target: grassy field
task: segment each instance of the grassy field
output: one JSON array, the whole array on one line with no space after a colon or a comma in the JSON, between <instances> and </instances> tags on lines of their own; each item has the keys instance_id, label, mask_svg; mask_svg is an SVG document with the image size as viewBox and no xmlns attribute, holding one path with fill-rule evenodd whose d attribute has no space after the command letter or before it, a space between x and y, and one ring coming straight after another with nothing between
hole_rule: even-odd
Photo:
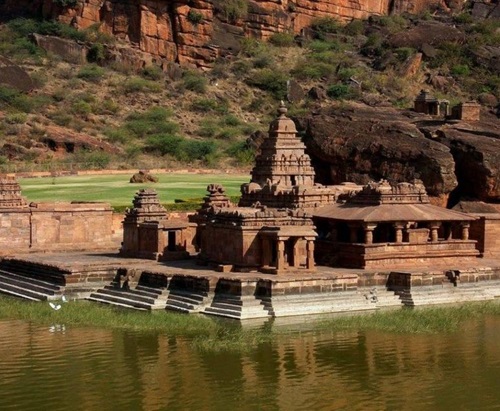
<instances>
[{"instance_id":1,"label":"grassy field","mask_svg":"<svg viewBox=\"0 0 500 411\"><path fill-rule=\"evenodd\" d=\"M142 188L153 188L158 192L161 203L172 203L177 199L199 199L206 195L206 186L211 183L220 183L225 187L229 196L237 196L240 192L240 184L250 181L250 176L246 174L188 174L167 173L155 175L159 178L159 183L141 184L133 184L129 183L130 174L118 175L99 175L37 178L25 178L19 179L23 195L30 201L101 201L108 202L115 208L130 206L135 193Z\"/></svg>"}]
</instances>

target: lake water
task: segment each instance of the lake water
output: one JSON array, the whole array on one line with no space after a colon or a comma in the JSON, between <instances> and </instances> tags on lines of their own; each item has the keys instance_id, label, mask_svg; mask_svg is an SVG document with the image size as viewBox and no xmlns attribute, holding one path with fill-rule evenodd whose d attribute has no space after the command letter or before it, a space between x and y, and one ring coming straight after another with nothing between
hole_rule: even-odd
<instances>
[{"instance_id":1,"label":"lake water","mask_svg":"<svg viewBox=\"0 0 500 411\"><path fill-rule=\"evenodd\" d=\"M456 333L416 335L398 335L372 331L346 332L311 331L304 326L294 326L287 334L261 346L241 352L206 352L195 348L190 340L163 334L61 326L41 326L22 321L0 320L0 410L288 410L500 410L500 318L494 317L468 324L466 328Z\"/></svg>"}]
</instances>

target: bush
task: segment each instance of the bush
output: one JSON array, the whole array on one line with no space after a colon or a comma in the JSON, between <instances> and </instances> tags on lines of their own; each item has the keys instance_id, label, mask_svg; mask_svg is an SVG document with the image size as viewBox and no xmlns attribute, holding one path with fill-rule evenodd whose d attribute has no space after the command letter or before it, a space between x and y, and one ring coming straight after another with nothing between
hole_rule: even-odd
<instances>
[{"instance_id":1,"label":"bush","mask_svg":"<svg viewBox=\"0 0 500 411\"><path fill-rule=\"evenodd\" d=\"M132 77L134 78L127 79L123 85L123 89L126 94L141 92L161 92L162 88L161 84L145 79L138 77Z\"/></svg>"},{"instance_id":2,"label":"bush","mask_svg":"<svg viewBox=\"0 0 500 411\"><path fill-rule=\"evenodd\" d=\"M471 14L467 12L464 12L454 16L453 19L456 23L463 24L467 24L473 22L474 19L473 18Z\"/></svg>"},{"instance_id":3,"label":"bush","mask_svg":"<svg viewBox=\"0 0 500 411\"><path fill-rule=\"evenodd\" d=\"M247 15L248 11L248 0L214 0L213 3L216 12L220 12L228 22L234 23L238 20L243 18Z\"/></svg>"},{"instance_id":4,"label":"bush","mask_svg":"<svg viewBox=\"0 0 500 411\"><path fill-rule=\"evenodd\" d=\"M8 124L24 124L27 120L27 115L24 113L13 113L5 116L5 120L4 121Z\"/></svg>"},{"instance_id":5,"label":"bush","mask_svg":"<svg viewBox=\"0 0 500 411\"><path fill-rule=\"evenodd\" d=\"M342 100L349 99L353 97L353 93L350 86L345 84L336 84L329 86L327 89L327 95L331 98L337 100Z\"/></svg>"},{"instance_id":6,"label":"bush","mask_svg":"<svg viewBox=\"0 0 500 411\"><path fill-rule=\"evenodd\" d=\"M86 81L97 83L99 83L104 76L105 74L105 70L101 67L98 66L94 64L90 64L82 67L77 74L77 77Z\"/></svg>"},{"instance_id":7,"label":"bush","mask_svg":"<svg viewBox=\"0 0 500 411\"><path fill-rule=\"evenodd\" d=\"M179 158L180 160L189 161L198 160L207 161L209 157L214 155L216 151L217 147L216 143L212 141L185 140L184 140L180 148Z\"/></svg>"},{"instance_id":8,"label":"bush","mask_svg":"<svg viewBox=\"0 0 500 411\"><path fill-rule=\"evenodd\" d=\"M235 115L231 114L228 114L230 115L226 115L222 120L222 122L224 125L231 126L238 126L242 123L241 122Z\"/></svg>"},{"instance_id":9,"label":"bush","mask_svg":"<svg viewBox=\"0 0 500 411\"><path fill-rule=\"evenodd\" d=\"M228 112L229 106L227 100L221 100L205 98L195 99L189 108L193 111L204 112L214 112L218 113L223 114Z\"/></svg>"},{"instance_id":10,"label":"bush","mask_svg":"<svg viewBox=\"0 0 500 411\"><path fill-rule=\"evenodd\" d=\"M369 35L366 41L363 45L360 50L361 54L368 57L381 56L386 49L385 43L383 37L377 33Z\"/></svg>"},{"instance_id":11,"label":"bush","mask_svg":"<svg viewBox=\"0 0 500 411\"><path fill-rule=\"evenodd\" d=\"M268 48L266 44L258 40L251 38L243 38L240 43L241 49L241 53L248 57L254 57L263 53L268 53Z\"/></svg>"},{"instance_id":12,"label":"bush","mask_svg":"<svg viewBox=\"0 0 500 411\"><path fill-rule=\"evenodd\" d=\"M14 89L0 85L0 107L9 108L13 108L23 112L28 113L49 103L52 100L48 97L43 95L32 96L26 95Z\"/></svg>"},{"instance_id":13,"label":"bush","mask_svg":"<svg viewBox=\"0 0 500 411\"><path fill-rule=\"evenodd\" d=\"M164 76L164 74L162 70L159 66L153 65L149 65L151 66L147 66L142 70L141 75L145 78L151 80L157 81L162 79Z\"/></svg>"},{"instance_id":14,"label":"bush","mask_svg":"<svg viewBox=\"0 0 500 411\"><path fill-rule=\"evenodd\" d=\"M470 74L470 70L468 65L464 64L458 65L456 65L451 68L450 73L455 76L466 76Z\"/></svg>"},{"instance_id":15,"label":"bush","mask_svg":"<svg viewBox=\"0 0 500 411\"><path fill-rule=\"evenodd\" d=\"M197 25L202 22L203 18L203 15L200 13L192 9L190 9L187 15L187 19L191 24L196 25Z\"/></svg>"},{"instance_id":16,"label":"bush","mask_svg":"<svg viewBox=\"0 0 500 411\"><path fill-rule=\"evenodd\" d=\"M302 61L296 65L296 66L292 71L292 75L300 79L320 79L331 75L336 71L336 66L328 63L309 61Z\"/></svg>"},{"instance_id":17,"label":"bush","mask_svg":"<svg viewBox=\"0 0 500 411\"><path fill-rule=\"evenodd\" d=\"M342 28L343 33L351 36L355 36L363 34L364 30L364 22L361 20L355 19Z\"/></svg>"},{"instance_id":18,"label":"bush","mask_svg":"<svg viewBox=\"0 0 500 411\"><path fill-rule=\"evenodd\" d=\"M416 50L410 47L401 47L399 48L398 48L394 51L400 62L405 62L410 57L416 53Z\"/></svg>"},{"instance_id":19,"label":"bush","mask_svg":"<svg viewBox=\"0 0 500 411\"><path fill-rule=\"evenodd\" d=\"M313 20L311 27L316 33L316 37L320 39L324 38L324 34L335 33L339 32L342 28L341 24L337 19L330 17L322 17Z\"/></svg>"},{"instance_id":20,"label":"bush","mask_svg":"<svg viewBox=\"0 0 500 411\"><path fill-rule=\"evenodd\" d=\"M255 157L255 150L245 141L241 142L236 142L229 146L230 147L226 150L226 154L234 159L237 164L242 165L246 165L253 164Z\"/></svg>"},{"instance_id":21,"label":"bush","mask_svg":"<svg viewBox=\"0 0 500 411\"><path fill-rule=\"evenodd\" d=\"M77 101L72 104L71 109L72 114L76 114L84 117L89 115L92 111L92 107L91 106L88 102L81 100L82 101Z\"/></svg>"},{"instance_id":22,"label":"bush","mask_svg":"<svg viewBox=\"0 0 500 411\"><path fill-rule=\"evenodd\" d=\"M266 91L270 92L275 98L280 99L284 99L286 95L287 85L286 85L288 77L283 73L277 70L276 70L266 68L256 72L253 76L252 76L246 80L249 85L254 86Z\"/></svg>"},{"instance_id":23,"label":"bush","mask_svg":"<svg viewBox=\"0 0 500 411\"><path fill-rule=\"evenodd\" d=\"M44 20L40 21L29 19L20 18L9 21L8 27L20 37L26 37L30 34L37 33L44 35L50 35L73 39L79 41L85 41L87 36L84 31L79 31L72 27L56 21L52 21Z\"/></svg>"},{"instance_id":24,"label":"bush","mask_svg":"<svg viewBox=\"0 0 500 411\"><path fill-rule=\"evenodd\" d=\"M336 40L331 40L327 41L321 40L312 40L307 46L310 50L316 53L321 53L329 51L339 51L342 49L342 45Z\"/></svg>"},{"instance_id":25,"label":"bush","mask_svg":"<svg viewBox=\"0 0 500 411\"><path fill-rule=\"evenodd\" d=\"M293 34L287 33L275 33L269 38L269 42L275 46L280 47L289 47L295 45L294 37Z\"/></svg>"},{"instance_id":26,"label":"bush","mask_svg":"<svg viewBox=\"0 0 500 411\"><path fill-rule=\"evenodd\" d=\"M268 67L274 64L274 57L266 53L261 54L254 57L252 62L254 67L257 68L263 68ZM247 71L249 70L244 70Z\"/></svg>"},{"instance_id":27,"label":"bush","mask_svg":"<svg viewBox=\"0 0 500 411\"><path fill-rule=\"evenodd\" d=\"M215 137L216 134L219 129L219 126L211 119L205 119L200 122L200 126L197 132L198 135L202 137L211 138Z\"/></svg>"},{"instance_id":28,"label":"bush","mask_svg":"<svg viewBox=\"0 0 500 411\"><path fill-rule=\"evenodd\" d=\"M182 80L182 84L185 89L196 92L200 93L204 93L206 91L207 83L207 79L201 74L197 72L193 71L188 71L183 74Z\"/></svg>"},{"instance_id":29,"label":"bush","mask_svg":"<svg viewBox=\"0 0 500 411\"><path fill-rule=\"evenodd\" d=\"M104 61L105 59L105 48L103 44L101 43L94 43L90 48L87 54L87 60L92 63L100 63Z\"/></svg>"},{"instance_id":30,"label":"bush","mask_svg":"<svg viewBox=\"0 0 500 411\"><path fill-rule=\"evenodd\" d=\"M181 152L181 145L185 139L175 134L159 134L149 137L147 141L147 149L149 150L158 152L162 155L168 154L175 157L179 157Z\"/></svg>"},{"instance_id":31,"label":"bush","mask_svg":"<svg viewBox=\"0 0 500 411\"><path fill-rule=\"evenodd\" d=\"M170 112L164 108L160 107L154 107L143 113L134 113L127 118L124 128L130 132L133 135L139 138L142 138L158 134L175 134L178 130L178 125L168 120Z\"/></svg>"}]
</instances>

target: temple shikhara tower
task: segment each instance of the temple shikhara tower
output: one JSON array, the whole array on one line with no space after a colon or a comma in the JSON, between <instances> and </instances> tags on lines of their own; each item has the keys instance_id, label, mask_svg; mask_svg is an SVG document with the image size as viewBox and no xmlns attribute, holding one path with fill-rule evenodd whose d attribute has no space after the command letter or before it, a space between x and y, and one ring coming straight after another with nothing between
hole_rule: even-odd
<instances>
[{"instance_id":1,"label":"temple shikhara tower","mask_svg":"<svg viewBox=\"0 0 500 411\"><path fill-rule=\"evenodd\" d=\"M251 182L242 186L242 196L238 206L248 207L257 204L277 208L299 208L310 209L333 202L340 190L334 187L327 187L314 183L315 173L309 157L305 152L305 146L298 136L294 122L286 116L287 110L282 103L278 110L278 117L270 124L269 135L260 146L260 152L256 158L255 165L251 173L252 177Z\"/></svg>"}]
</instances>

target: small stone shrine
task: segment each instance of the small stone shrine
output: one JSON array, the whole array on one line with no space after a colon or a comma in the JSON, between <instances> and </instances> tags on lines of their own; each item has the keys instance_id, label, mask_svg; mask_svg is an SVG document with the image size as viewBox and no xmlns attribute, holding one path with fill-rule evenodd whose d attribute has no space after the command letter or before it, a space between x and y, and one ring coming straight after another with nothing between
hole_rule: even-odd
<instances>
[{"instance_id":1,"label":"small stone shrine","mask_svg":"<svg viewBox=\"0 0 500 411\"><path fill-rule=\"evenodd\" d=\"M476 241L469 239L469 226L476 217L459 212L431 205L423 185L420 181L392 185L384 180L377 183L372 182L343 203L336 203L314 211L314 219L319 235L316 245L318 262L325 264L353 268L392 268L406 266L416 267L447 263L455 265L462 262L475 260L480 253L476 248Z\"/></svg>"},{"instance_id":2,"label":"small stone shrine","mask_svg":"<svg viewBox=\"0 0 500 411\"><path fill-rule=\"evenodd\" d=\"M0 246L2 246L2 251L14 248L25 249L30 248L31 228L31 214L30 209L25 199L21 194L21 189L16 179L4 176L0 178Z\"/></svg>"},{"instance_id":3,"label":"small stone shrine","mask_svg":"<svg viewBox=\"0 0 500 411\"><path fill-rule=\"evenodd\" d=\"M143 189L138 191L133 201L133 208L127 209L123 223L123 240L120 252L122 256L152 259L157 260L179 259L188 257L188 224L178 220L169 221L169 216L166 209L161 205L156 191L152 189Z\"/></svg>"},{"instance_id":4,"label":"small stone shrine","mask_svg":"<svg viewBox=\"0 0 500 411\"><path fill-rule=\"evenodd\" d=\"M0 209L12 209L27 208L28 205L25 199L21 194L21 189L16 179L12 177L0 177Z\"/></svg>"},{"instance_id":5,"label":"small stone shrine","mask_svg":"<svg viewBox=\"0 0 500 411\"><path fill-rule=\"evenodd\" d=\"M438 100L426 90L421 90L420 94L416 98L414 101L414 111L420 113L436 116L440 116L445 117L449 115L449 100Z\"/></svg>"}]
</instances>

